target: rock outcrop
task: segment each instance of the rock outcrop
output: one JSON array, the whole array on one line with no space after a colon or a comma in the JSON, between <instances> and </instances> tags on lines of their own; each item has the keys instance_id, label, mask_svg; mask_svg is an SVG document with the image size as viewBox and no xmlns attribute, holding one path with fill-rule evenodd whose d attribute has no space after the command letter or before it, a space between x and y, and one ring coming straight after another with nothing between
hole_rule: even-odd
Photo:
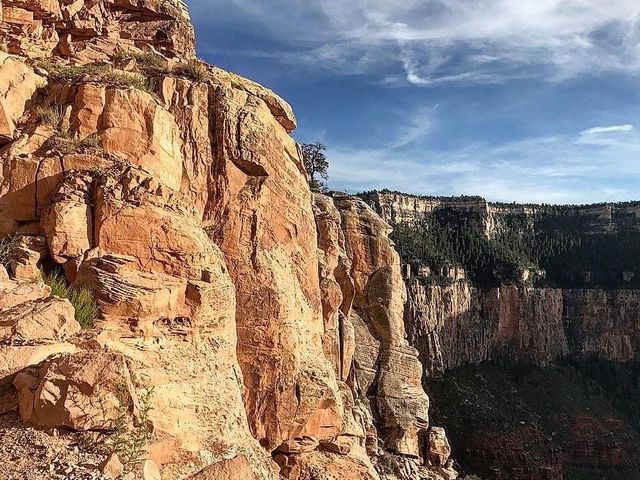
<instances>
[{"instance_id":1,"label":"rock outcrop","mask_svg":"<svg viewBox=\"0 0 640 480\"><path fill-rule=\"evenodd\" d=\"M421 465L431 466L428 450L429 444L428 399L421 387L422 368L417 358L417 351L408 345L402 319L406 291L400 272L399 258L388 237L391 228L362 200L336 193L332 198L315 194L316 218L319 234L321 285L323 289L325 332L323 343L340 377L351 390L349 404L354 405L360 435L364 434L369 452L381 458L389 454L399 455L397 461L409 471L414 467L413 475L420 476ZM450 472L447 476L456 476Z\"/></svg>"},{"instance_id":2,"label":"rock outcrop","mask_svg":"<svg viewBox=\"0 0 640 480\"><path fill-rule=\"evenodd\" d=\"M532 221L535 216L548 211L549 205L492 203L483 198L476 196L444 197L412 195L384 190L362 194L381 216L384 220L393 225L401 223L415 223L438 211L447 210L464 214L470 225L489 238L495 235L504 221L511 218L520 218L525 224ZM588 233L597 233L610 234L623 231L640 231L640 202L629 202L618 204L601 203L603 204L576 206L558 206L552 207L569 216L581 217L586 220Z\"/></svg>"},{"instance_id":3,"label":"rock outcrop","mask_svg":"<svg viewBox=\"0 0 640 480\"><path fill-rule=\"evenodd\" d=\"M402 314L406 295L397 254L388 238L389 228L362 200L342 195L312 197L298 146L288 134L297 126L291 107L267 88L194 59L194 34L185 5L178 1L79 0L72 2L2 0L0 35L7 49L0 56L0 233L14 239L0 283L0 388L2 411L17 411L27 425L49 429L62 428L108 434L115 429L144 429L149 436L142 473L161 478L354 479L456 478L446 463L443 435L429 434L428 400L419 382L422 374L416 351L406 343ZM40 272L55 273L74 292L90 292L99 315L79 328L70 301L50 296Z\"/></svg>"},{"instance_id":4,"label":"rock outcrop","mask_svg":"<svg viewBox=\"0 0 640 480\"><path fill-rule=\"evenodd\" d=\"M546 366L564 358L578 359L592 357L615 362L637 361L640 357L640 292L636 290L561 289L508 286L486 290L478 289L461 280L450 286L425 286L418 280L411 280L409 284L409 301L404 315L410 341L418 350L429 376L437 376L454 367L477 364L489 360L504 363Z\"/></svg>"}]
</instances>

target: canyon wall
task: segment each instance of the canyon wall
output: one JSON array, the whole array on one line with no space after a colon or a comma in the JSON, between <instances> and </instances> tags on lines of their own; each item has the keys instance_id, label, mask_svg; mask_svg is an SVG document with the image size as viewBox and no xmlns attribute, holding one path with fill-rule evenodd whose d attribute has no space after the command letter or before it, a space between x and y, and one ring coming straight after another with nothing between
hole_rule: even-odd
<instances>
[{"instance_id":1,"label":"canyon wall","mask_svg":"<svg viewBox=\"0 0 640 480\"><path fill-rule=\"evenodd\" d=\"M445 197L412 195L384 190L362 194L385 221L393 225L400 223L413 223L436 211L446 209L464 213L473 219L473 226L488 237L493 236L505 217L518 217L528 221L537 214L543 213L554 207L550 205L492 203L480 197L473 196ZM584 217L589 219L589 233L613 233L623 231L640 231L640 202L629 202L620 204L572 205L557 206L564 214Z\"/></svg>"},{"instance_id":2,"label":"canyon wall","mask_svg":"<svg viewBox=\"0 0 640 480\"><path fill-rule=\"evenodd\" d=\"M405 312L405 320L410 343L417 348L429 376L440 376L446 371L460 366L477 364L489 360L507 364L526 364L546 366L564 358L585 358L592 357L615 362L625 362L638 360L640 353L640 290L607 290L589 289L577 290L507 286L486 290L476 288L463 281L447 286L425 285L415 279L408 282L409 299Z\"/></svg>"},{"instance_id":3,"label":"canyon wall","mask_svg":"<svg viewBox=\"0 0 640 480\"><path fill-rule=\"evenodd\" d=\"M445 432L428 424L428 399L421 386L422 369L415 349L408 345L402 317L406 295L398 256L388 238L389 226L360 199L337 194L332 197L311 193L298 146L289 135L297 123L290 106L267 88L195 59L195 41L186 6L180 1L77 0L73 2L2 0L0 70L0 233L7 251L0 269L0 400L2 414L16 414L30 427L108 434L145 430L149 446L142 454L144 478L197 479L454 479ZM78 311L41 282L43 273L78 292L89 292L97 303L98 317L80 326Z\"/></svg>"}]
</instances>

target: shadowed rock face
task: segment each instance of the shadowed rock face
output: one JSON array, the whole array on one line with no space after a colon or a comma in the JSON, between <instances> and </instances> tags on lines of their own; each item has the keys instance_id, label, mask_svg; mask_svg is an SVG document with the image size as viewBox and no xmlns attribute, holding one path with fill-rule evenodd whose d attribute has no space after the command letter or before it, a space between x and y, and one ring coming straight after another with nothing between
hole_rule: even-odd
<instances>
[{"instance_id":1,"label":"shadowed rock face","mask_svg":"<svg viewBox=\"0 0 640 480\"><path fill-rule=\"evenodd\" d=\"M438 410L434 416L453 433L454 454L463 467L491 479L541 480L548 478L626 478L637 469L637 432L634 412L630 415L627 405L633 403L638 376L633 370L638 361L640 302L638 290L557 289L508 286L487 290L476 289L461 280L450 286L426 286L412 279L408 282L409 300L406 305L405 320L410 341L418 350L425 369L425 383ZM604 365L611 369L596 386L588 377L602 370ZM580 377L569 367L555 367L559 364L578 365ZM614 366L627 373L618 380L610 373L617 371ZM617 386L612 391L606 390L611 381Z\"/></svg>"},{"instance_id":2,"label":"shadowed rock face","mask_svg":"<svg viewBox=\"0 0 640 480\"><path fill-rule=\"evenodd\" d=\"M437 376L452 368L490 360L511 364L528 364L546 366L564 358L595 357L604 360L624 363L638 360L640 349L638 331L640 319L640 292L633 290L573 290L567 289L502 287L485 291L474 288L461 281L447 287L422 285L416 281L411 281L408 288L410 298L405 311L405 320L410 341L419 351L428 376Z\"/></svg>"},{"instance_id":3,"label":"shadowed rock face","mask_svg":"<svg viewBox=\"0 0 640 480\"><path fill-rule=\"evenodd\" d=\"M259 84L194 60L194 39L185 6L178 2L111 0L65 2L2 0L0 35L10 53L0 53L0 234L16 236L6 271L0 271L0 392L3 410L18 410L24 422L44 428L109 429L122 422L139 423L146 391L153 390L149 420L153 428L145 472L160 464L163 478L256 478L260 479L363 478L371 479L454 478L441 435L428 434L428 401L420 386L421 372L415 350L406 344L402 315L406 295L387 225L360 200L344 196L312 198L297 145L288 134L297 126L290 105ZM70 302L50 297L48 288L38 282L40 268L59 272L73 288L90 290L100 312L92 328L80 332ZM97 74L93 62L106 63Z\"/></svg>"}]
</instances>

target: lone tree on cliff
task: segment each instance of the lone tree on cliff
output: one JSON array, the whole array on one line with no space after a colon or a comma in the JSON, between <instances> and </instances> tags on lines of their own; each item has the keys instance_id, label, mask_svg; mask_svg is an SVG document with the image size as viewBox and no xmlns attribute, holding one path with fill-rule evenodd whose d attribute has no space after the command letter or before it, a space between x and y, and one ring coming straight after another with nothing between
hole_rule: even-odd
<instances>
[{"instance_id":1,"label":"lone tree on cliff","mask_svg":"<svg viewBox=\"0 0 640 480\"><path fill-rule=\"evenodd\" d=\"M318 142L309 144L302 144L301 146L304 165L308 173L310 188L315 191L322 191L326 189L325 180L329 179L327 171L329 164L325 154L326 146Z\"/></svg>"}]
</instances>

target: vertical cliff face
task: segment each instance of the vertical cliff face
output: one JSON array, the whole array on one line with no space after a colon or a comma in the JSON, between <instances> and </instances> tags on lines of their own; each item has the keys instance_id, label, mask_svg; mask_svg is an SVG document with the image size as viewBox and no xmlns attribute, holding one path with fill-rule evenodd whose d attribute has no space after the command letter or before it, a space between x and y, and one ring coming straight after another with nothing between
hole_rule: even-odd
<instances>
[{"instance_id":1,"label":"vertical cliff face","mask_svg":"<svg viewBox=\"0 0 640 480\"><path fill-rule=\"evenodd\" d=\"M637 290L577 290L507 286L485 290L478 289L461 280L449 286L426 286L418 280L408 281L409 300L404 314L410 343L418 349L425 371L425 382L436 406L435 418L447 426L458 449L454 453L465 468L492 479L513 478L524 480L576 478L625 478L636 469L638 437L632 413L637 382L638 341L640 296Z\"/></svg>"},{"instance_id":2,"label":"vertical cliff face","mask_svg":"<svg viewBox=\"0 0 640 480\"><path fill-rule=\"evenodd\" d=\"M527 364L545 366L564 358L596 357L606 361L623 362L637 360L640 345L638 340L640 292L633 290L570 290L508 286L487 290L476 289L465 282L457 282L450 286L425 286L416 280L409 283L409 301L404 315L410 342L418 349L430 375L436 375L460 366L477 364L489 360L513 364Z\"/></svg>"},{"instance_id":3,"label":"vertical cliff face","mask_svg":"<svg viewBox=\"0 0 640 480\"><path fill-rule=\"evenodd\" d=\"M195 60L193 30L183 3L146 1L2 2L0 32L7 51L0 53L0 232L4 248L0 278L2 332L0 393L2 412L17 413L30 426L147 436L145 473L160 469L164 478L361 479L456 478L448 460L449 446L441 429L429 429L427 398L420 385L422 370L415 350L407 344L402 316L406 297L398 256L388 238L389 227L361 200L345 196L312 196L297 146L289 135L297 123L289 105L263 86ZM54 297L42 281L42 272L56 275L64 287L91 293L99 315L78 325L71 302Z\"/></svg>"},{"instance_id":4,"label":"vertical cliff face","mask_svg":"<svg viewBox=\"0 0 640 480\"><path fill-rule=\"evenodd\" d=\"M386 221L394 225L402 223L417 223L436 211L449 210L463 213L471 219L473 226L487 237L493 236L500 228L503 221L510 217L518 217L526 223L531 221L536 215L543 214L549 210L549 206L530 204L519 204L491 203L480 197L474 196L444 197L412 195L384 190L362 194L381 216ZM604 204L577 206L570 205L557 207L567 215L586 218L589 233L597 233L610 234L627 230L640 231L640 202L629 202L621 204Z\"/></svg>"},{"instance_id":5,"label":"vertical cliff face","mask_svg":"<svg viewBox=\"0 0 640 480\"><path fill-rule=\"evenodd\" d=\"M422 368L417 358L417 351L407 344L402 316L406 295L405 286L400 274L399 258L387 236L390 228L368 205L358 198L335 194L331 197L315 194L316 219L319 235L320 270L325 328L323 343L341 380L353 418L352 433L365 439L366 450L373 458L384 478L409 478L436 475L452 478L456 476L449 462L449 450L443 451L442 444L448 446L444 434L435 435L428 422L428 399L421 386ZM439 448L442 454L434 458L432 454Z\"/></svg>"}]
</instances>

